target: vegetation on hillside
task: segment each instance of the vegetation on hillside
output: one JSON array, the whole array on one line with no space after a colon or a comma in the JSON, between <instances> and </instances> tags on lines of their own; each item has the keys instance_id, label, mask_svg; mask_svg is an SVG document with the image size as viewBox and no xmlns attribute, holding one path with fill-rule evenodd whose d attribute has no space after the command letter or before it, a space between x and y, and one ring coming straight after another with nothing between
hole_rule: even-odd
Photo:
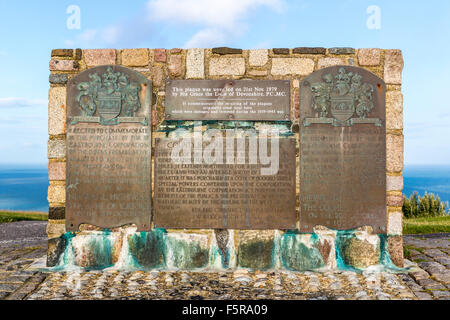
<instances>
[{"instance_id":1,"label":"vegetation on hillside","mask_svg":"<svg viewBox=\"0 0 450 320\"><path fill-rule=\"evenodd\" d=\"M0 223L5 223L21 221L44 221L48 220L48 215L47 213L35 212L24 212L4 211L0 211Z\"/></svg>"},{"instance_id":2,"label":"vegetation on hillside","mask_svg":"<svg viewBox=\"0 0 450 320\"><path fill-rule=\"evenodd\" d=\"M422 198L417 192L414 192L409 199L404 195L404 202L402 210L405 218L436 217L441 217L446 215L448 210L449 206L448 202L442 202L437 194L436 196L432 193L425 193Z\"/></svg>"}]
</instances>

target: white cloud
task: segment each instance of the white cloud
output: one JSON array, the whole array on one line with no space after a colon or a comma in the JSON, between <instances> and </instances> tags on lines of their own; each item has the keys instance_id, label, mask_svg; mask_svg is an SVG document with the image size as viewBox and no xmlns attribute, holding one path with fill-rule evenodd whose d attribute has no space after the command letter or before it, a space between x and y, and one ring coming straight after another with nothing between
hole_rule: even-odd
<instances>
[{"instance_id":1,"label":"white cloud","mask_svg":"<svg viewBox=\"0 0 450 320\"><path fill-rule=\"evenodd\" d=\"M99 30L93 29L89 29L85 31L78 36L78 39L84 42L89 42L87 43L94 41L96 37L99 33Z\"/></svg>"},{"instance_id":2,"label":"white cloud","mask_svg":"<svg viewBox=\"0 0 450 320\"><path fill-rule=\"evenodd\" d=\"M176 22L180 23L195 24L218 27L226 29L233 29L235 24L240 23L252 9L255 9L260 6L267 6L279 12L283 9L285 3L281 0L188 0L151 0L148 4L149 13L151 20L162 20Z\"/></svg>"},{"instance_id":3,"label":"white cloud","mask_svg":"<svg viewBox=\"0 0 450 320\"><path fill-rule=\"evenodd\" d=\"M2 156L0 163L44 163L46 160L46 142L48 138L47 127L48 122L47 99L33 99L22 97L4 97L0 99L0 110L3 114L0 118L0 137L4 137L0 141L0 153Z\"/></svg>"},{"instance_id":4,"label":"white cloud","mask_svg":"<svg viewBox=\"0 0 450 320\"><path fill-rule=\"evenodd\" d=\"M111 43L112 44L116 43L119 39L121 35L121 30L119 26L112 26L108 27L101 31L103 32L102 37L107 43Z\"/></svg>"},{"instance_id":5,"label":"white cloud","mask_svg":"<svg viewBox=\"0 0 450 320\"><path fill-rule=\"evenodd\" d=\"M206 28L201 30L194 35L191 39L186 42L184 46L186 48L197 48L217 46L224 43L227 37L225 32L219 29L215 29L211 28L211 29Z\"/></svg>"},{"instance_id":6,"label":"white cloud","mask_svg":"<svg viewBox=\"0 0 450 320\"><path fill-rule=\"evenodd\" d=\"M0 98L0 108L8 109L19 108L29 107L46 106L47 104L47 100L41 99L32 99L16 97L8 97L4 98Z\"/></svg>"},{"instance_id":7,"label":"white cloud","mask_svg":"<svg viewBox=\"0 0 450 320\"><path fill-rule=\"evenodd\" d=\"M164 21L175 25L179 24L192 25L196 25L202 28L193 35L184 45L185 48L200 47L208 47L224 45L234 38L237 38L244 33L247 28L247 24L245 21L251 11L263 6L268 7L279 13L284 9L285 5L284 0L230 0L226 1L220 0L150 0L148 3L149 16L151 21Z\"/></svg>"},{"instance_id":8,"label":"white cloud","mask_svg":"<svg viewBox=\"0 0 450 320\"><path fill-rule=\"evenodd\" d=\"M98 48L107 47L135 47L151 40L167 41L171 30L184 36L186 27L193 27L197 28L193 35L186 37L184 47L205 47L225 45L234 39L240 37L248 28L247 20L249 15L257 9L264 7L279 13L283 11L285 4L284 0L150 0L147 3L147 10L143 10L138 16L100 28L87 29L80 33L75 38L65 40L64 44L68 47ZM166 25L175 29L167 30ZM157 45L164 46L164 42Z\"/></svg>"}]
</instances>

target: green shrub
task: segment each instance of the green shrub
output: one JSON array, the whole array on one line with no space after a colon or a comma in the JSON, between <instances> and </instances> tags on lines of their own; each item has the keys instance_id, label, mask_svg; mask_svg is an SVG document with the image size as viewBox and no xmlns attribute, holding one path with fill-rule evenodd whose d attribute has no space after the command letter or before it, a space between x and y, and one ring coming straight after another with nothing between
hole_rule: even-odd
<instances>
[{"instance_id":1,"label":"green shrub","mask_svg":"<svg viewBox=\"0 0 450 320\"><path fill-rule=\"evenodd\" d=\"M423 197L419 196L417 192L414 192L409 199L404 195L404 203L402 208L403 214L406 218L429 217L438 217L445 216L449 207L448 202L442 202L437 194L436 196L432 193L429 194L425 192Z\"/></svg>"}]
</instances>

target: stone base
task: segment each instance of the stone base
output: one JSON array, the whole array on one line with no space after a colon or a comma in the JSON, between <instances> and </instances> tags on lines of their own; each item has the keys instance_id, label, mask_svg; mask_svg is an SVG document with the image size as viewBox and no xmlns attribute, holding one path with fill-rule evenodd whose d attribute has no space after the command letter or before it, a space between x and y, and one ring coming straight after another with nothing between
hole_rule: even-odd
<instances>
[{"instance_id":1,"label":"stone base","mask_svg":"<svg viewBox=\"0 0 450 320\"><path fill-rule=\"evenodd\" d=\"M388 251L392 262L398 267L403 268L404 266L404 260L403 241L403 237L401 236L390 236L392 237L388 237Z\"/></svg>"},{"instance_id":2,"label":"stone base","mask_svg":"<svg viewBox=\"0 0 450 320\"><path fill-rule=\"evenodd\" d=\"M48 267L56 266L63 268L68 265L86 268L102 269L112 267L123 269L138 270L164 269L169 270L214 270L237 269L266 270L281 269L295 271L334 269L365 269L372 266L390 262L382 257L390 256L392 260L397 266L401 266L398 259L402 259L401 237L388 237L388 246L382 245L386 236L373 234L371 228L362 228L354 230L342 231L331 230L323 227L317 227L312 234L302 234L295 231L284 232L276 230L253 231L217 230L200 230L180 232L176 230L155 229L150 232L137 232L135 227L118 228L112 232L85 229L77 234L67 233L60 238L49 240Z\"/></svg>"}]
</instances>

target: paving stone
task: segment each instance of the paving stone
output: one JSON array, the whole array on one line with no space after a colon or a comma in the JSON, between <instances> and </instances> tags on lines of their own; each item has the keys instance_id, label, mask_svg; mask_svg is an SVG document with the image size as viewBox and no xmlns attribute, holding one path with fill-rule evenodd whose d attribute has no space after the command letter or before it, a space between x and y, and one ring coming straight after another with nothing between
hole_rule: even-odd
<instances>
[{"instance_id":1,"label":"paving stone","mask_svg":"<svg viewBox=\"0 0 450 320\"><path fill-rule=\"evenodd\" d=\"M424 250L424 253L429 256L435 258L433 257L444 256L448 256L445 253L438 249L426 249L428 250Z\"/></svg>"},{"instance_id":2,"label":"paving stone","mask_svg":"<svg viewBox=\"0 0 450 320\"><path fill-rule=\"evenodd\" d=\"M420 253L416 254L416 255L412 257L412 261L416 262L417 263L424 262L428 262L432 260L431 258L421 253Z\"/></svg>"},{"instance_id":3,"label":"paving stone","mask_svg":"<svg viewBox=\"0 0 450 320\"><path fill-rule=\"evenodd\" d=\"M411 290L416 291L422 291L423 288L419 285L408 275L407 275L402 274L398 276L403 280L403 281Z\"/></svg>"},{"instance_id":4,"label":"paving stone","mask_svg":"<svg viewBox=\"0 0 450 320\"><path fill-rule=\"evenodd\" d=\"M412 258L414 258L419 255L422 255L422 253L413 249L409 249L409 252Z\"/></svg>"},{"instance_id":5,"label":"paving stone","mask_svg":"<svg viewBox=\"0 0 450 320\"><path fill-rule=\"evenodd\" d=\"M13 293L9 296L8 296L7 300L22 300L27 296L29 292L27 291L22 291L20 290Z\"/></svg>"},{"instance_id":6,"label":"paving stone","mask_svg":"<svg viewBox=\"0 0 450 320\"><path fill-rule=\"evenodd\" d=\"M5 298L9 295L10 295L10 292L4 291L0 291L0 299L4 299Z\"/></svg>"},{"instance_id":7,"label":"paving stone","mask_svg":"<svg viewBox=\"0 0 450 320\"><path fill-rule=\"evenodd\" d=\"M22 285L20 284L2 283L0 283L0 291L12 292L19 288Z\"/></svg>"},{"instance_id":8,"label":"paving stone","mask_svg":"<svg viewBox=\"0 0 450 320\"><path fill-rule=\"evenodd\" d=\"M438 281L442 282L446 284L450 284L450 271L448 270L444 273L439 273L433 274L433 277Z\"/></svg>"},{"instance_id":9,"label":"paving stone","mask_svg":"<svg viewBox=\"0 0 450 320\"><path fill-rule=\"evenodd\" d=\"M432 292L431 290L431 292L434 297L441 298L450 298L450 291L433 290Z\"/></svg>"},{"instance_id":10,"label":"paving stone","mask_svg":"<svg viewBox=\"0 0 450 320\"><path fill-rule=\"evenodd\" d=\"M421 300L433 300L433 297L429 294L425 292L414 292L414 293L417 297L418 298Z\"/></svg>"},{"instance_id":11,"label":"paving stone","mask_svg":"<svg viewBox=\"0 0 450 320\"><path fill-rule=\"evenodd\" d=\"M334 290L341 290L342 288L341 283L339 282L332 282L334 283L330 284L329 289Z\"/></svg>"},{"instance_id":12,"label":"paving stone","mask_svg":"<svg viewBox=\"0 0 450 320\"><path fill-rule=\"evenodd\" d=\"M380 292L376 294L378 300L390 300L390 296L388 294L381 292Z\"/></svg>"},{"instance_id":13,"label":"paving stone","mask_svg":"<svg viewBox=\"0 0 450 320\"><path fill-rule=\"evenodd\" d=\"M432 274L438 273L442 273L446 271L446 268L440 264L436 262L419 262L418 265L423 269L429 273Z\"/></svg>"},{"instance_id":14,"label":"paving stone","mask_svg":"<svg viewBox=\"0 0 450 320\"><path fill-rule=\"evenodd\" d=\"M443 265L447 267L447 269L449 264L450 266L450 257L446 256L437 256L439 257L434 257L434 260Z\"/></svg>"},{"instance_id":15,"label":"paving stone","mask_svg":"<svg viewBox=\"0 0 450 320\"><path fill-rule=\"evenodd\" d=\"M419 269L421 270L416 270L409 273L410 276L416 281L424 279L428 279L430 276L426 271Z\"/></svg>"},{"instance_id":16,"label":"paving stone","mask_svg":"<svg viewBox=\"0 0 450 320\"><path fill-rule=\"evenodd\" d=\"M17 284L22 284L32 276L26 275L23 276L13 275L9 277L2 280L2 282L7 283L14 284L19 283Z\"/></svg>"},{"instance_id":17,"label":"paving stone","mask_svg":"<svg viewBox=\"0 0 450 320\"><path fill-rule=\"evenodd\" d=\"M236 282L245 283L249 283L253 281L250 277L242 276L240 277L238 277L233 280Z\"/></svg>"},{"instance_id":18,"label":"paving stone","mask_svg":"<svg viewBox=\"0 0 450 320\"><path fill-rule=\"evenodd\" d=\"M420 280L418 281L419 285L420 285L426 289L446 289L443 285L438 282L431 279L423 279L425 280Z\"/></svg>"}]
</instances>

